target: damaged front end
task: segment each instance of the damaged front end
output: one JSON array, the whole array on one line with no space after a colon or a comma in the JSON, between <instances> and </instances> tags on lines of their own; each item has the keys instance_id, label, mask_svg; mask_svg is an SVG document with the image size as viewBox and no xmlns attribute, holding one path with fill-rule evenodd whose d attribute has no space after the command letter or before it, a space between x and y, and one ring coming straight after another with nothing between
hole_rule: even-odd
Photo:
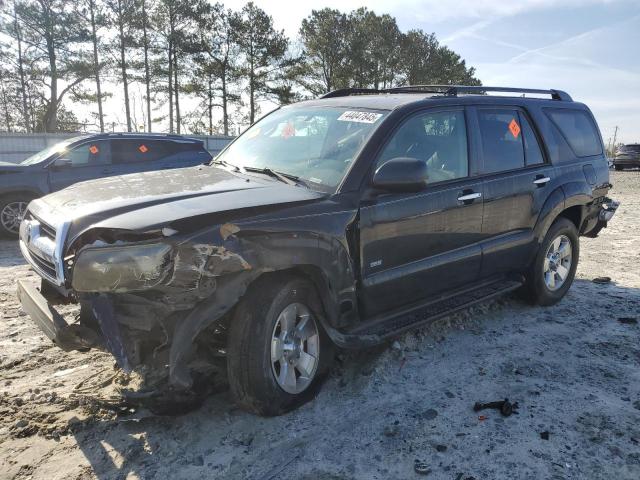
<instances>
[{"instance_id":1,"label":"damaged front end","mask_svg":"<svg viewBox=\"0 0 640 480\"><path fill-rule=\"evenodd\" d=\"M194 377L201 375L207 376L223 365L226 325L223 320L244 293L248 285L264 269L254 268L259 263L248 244L243 244L235 236L235 226L223 225L209 231L206 244L201 242L201 237L184 238L169 229L137 235L126 232L94 230L79 236L61 255L63 278L61 282L43 276L43 287L39 290L27 281L18 281L18 295L24 309L45 334L57 345L66 351L96 348L110 352L124 371L143 373L145 393L137 392L138 397L161 391L188 391L194 387ZM37 260L43 255L36 245L46 243L37 233L27 218L21 237L21 249L38 274L42 269ZM56 311L55 303L62 300L66 302L78 302L81 314L75 319L66 319ZM58 260L51 254L51 262Z\"/></svg>"}]
</instances>

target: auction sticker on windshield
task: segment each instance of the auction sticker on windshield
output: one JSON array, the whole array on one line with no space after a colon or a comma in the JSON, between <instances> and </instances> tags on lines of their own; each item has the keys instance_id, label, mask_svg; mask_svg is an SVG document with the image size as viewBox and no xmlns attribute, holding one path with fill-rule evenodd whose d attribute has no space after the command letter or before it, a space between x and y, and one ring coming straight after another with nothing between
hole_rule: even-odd
<instances>
[{"instance_id":1,"label":"auction sticker on windshield","mask_svg":"<svg viewBox=\"0 0 640 480\"><path fill-rule=\"evenodd\" d=\"M373 124L383 115L382 114L362 111L346 111L337 119L340 121L344 121Z\"/></svg>"}]
</instances>

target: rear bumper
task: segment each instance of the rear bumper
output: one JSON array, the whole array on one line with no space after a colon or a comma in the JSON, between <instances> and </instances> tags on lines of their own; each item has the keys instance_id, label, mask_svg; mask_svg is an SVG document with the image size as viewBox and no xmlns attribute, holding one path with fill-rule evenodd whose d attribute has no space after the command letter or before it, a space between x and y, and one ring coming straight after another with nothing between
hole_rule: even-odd
<instances>
[{"instance_id":1,"label":"rear bumper","mask_svg":"<svg viewBox=\"0 0 640 480\"><path fill-rule=\"evenodd\" d=\"M640 157L634 157L630 158L614 158L613 161L613 165L615 166L636 167L640 167Z\"/></svg>"},{"instance_id":2,"label":"rear bumper","mask_svg":"<svg viewBox=\"0 0 640 480\"><path fill-rule=\"evenodd\" d=\"M585 223L590 226L584 231L584 235L591 238L595 238L603 228L606 228L607 224L614 216L620 203L609 198L605 198L603 202L599 206L597 214L590 219Z\"/></svg>"},{"instance_id":3,"label":"rear bumper","mask_svg":"<svg viewBox=\"0 0 640 480\"><path fill-rule=\"evenodd\" d=\"M59 347L65 351L80 350L86 350L98 344L98 336L94 331L80 325L69 325L60 314L53 308L42 294L32 285L22 280L18 280L17 294L23 309L46 336L51 340Z\"/></svg>"}]
</instances>

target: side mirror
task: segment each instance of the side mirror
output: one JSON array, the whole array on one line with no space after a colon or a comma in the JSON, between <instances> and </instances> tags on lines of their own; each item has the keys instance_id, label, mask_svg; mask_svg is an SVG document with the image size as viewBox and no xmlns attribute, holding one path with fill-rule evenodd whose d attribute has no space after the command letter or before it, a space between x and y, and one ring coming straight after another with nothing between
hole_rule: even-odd
<instances>
[{"instance_id":1,"label":"side mirror","mask_svg":"<svg viewBox=\"0 0 640 480\"><path fill-rule=\"evenodd\" d=\"M72 163L70 159L68 158L67 158L62 157L58 158L54 161L53 166L57 169L62 168L71 167Z\"/></svg>"},{"instance_id":2,"label":"side mirror","mask_svg":"<svg viewBox=\"0 0 640 480\"><path fill-rule=\"evenodd\" d=\"M405 157L398 157L389 160L383 164L375 171L373 179L373 186L379 189L397 192L417 192L425 188L428 179L426 162L415 158Z\"/></svg>"}]
</instances>

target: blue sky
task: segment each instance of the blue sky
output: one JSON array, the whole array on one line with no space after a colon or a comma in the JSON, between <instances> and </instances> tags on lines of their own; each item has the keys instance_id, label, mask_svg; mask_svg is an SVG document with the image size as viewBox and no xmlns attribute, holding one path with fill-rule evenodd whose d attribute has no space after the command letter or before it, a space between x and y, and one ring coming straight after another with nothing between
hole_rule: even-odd
<instances>
[{"instance_id":1,"label":"blue sky","mask_svg":"<svg viewBox=\"0 0 640 480\"><path fill-rule=\"evenodd\" d=\"M388 13L396 17L401 30L420 28L428 32L435 32L440 40L465 58L469 64L477 68L477 74L485 85L566 89L576 100L588 103L598 120L605 143L613 135L614 127L619 126L618 139L627 143L640 141L640 1L624 0L565 0L561 2L546 0L393 0L370 0L366 2L349 0L299 0L295 2L272 0L253 0L273 17L276 25L295 39L301 20L313 10L329 6L346 12L364 5L378 13ZM242 0L226 0L225 5L239 9L246 2Z\"/></svg>"}]
</instances>

